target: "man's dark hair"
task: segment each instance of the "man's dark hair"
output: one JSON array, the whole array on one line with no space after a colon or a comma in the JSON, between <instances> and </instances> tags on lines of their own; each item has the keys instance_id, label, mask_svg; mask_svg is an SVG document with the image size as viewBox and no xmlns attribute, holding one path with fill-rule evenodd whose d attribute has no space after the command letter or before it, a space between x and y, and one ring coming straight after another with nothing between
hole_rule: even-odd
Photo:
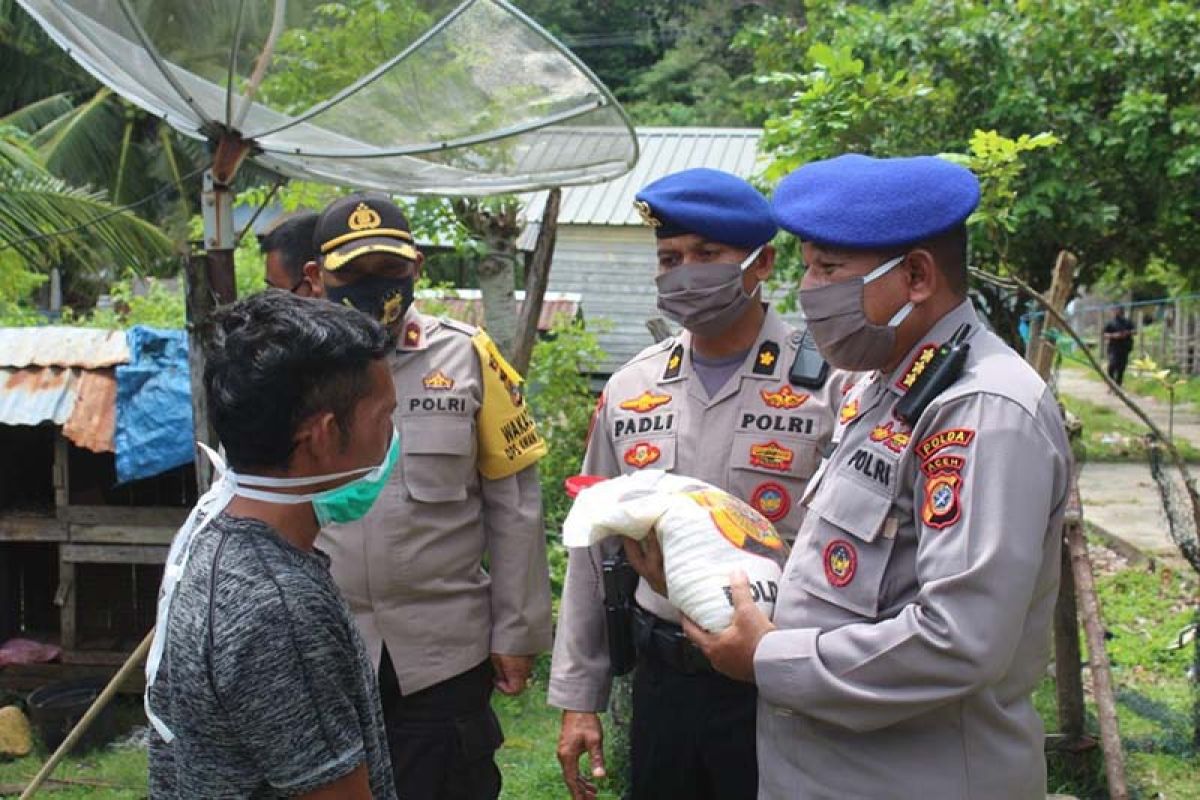
<instances>
[{"instance_id":1,"label":"man's dark hair","mask_svg":"<svg viewBox=\"0 0 1200 800\"><path fill-rule=\"evenodd\" d=\"M968 289L968 234L965 224L954 227L946 232L924 242L920 246L933 254L941 271L957 294L965 296Z\"/></svg>"},{"instance_id":2,"label":"man's dark hair","mask_svg":"<svg viewBox=\"0 0 1200 800\"><path fill-rule=\"evenodd\" d=\"M298 297L282 290L270 289L216 310L207 331L204 382L211 420L234 470L287 469L294 446L293 440L298 424L315 413L332 411L344 436L348 433L356 405L369 391L369 365L375 360L386 357L393 345L385 329L359 311L329 302Z\"/></svg>"},{"instance_id":3,"label":"man's dark hair","mask_svg":"<svg viewBox=\"0 0 1200 800\"><path fill-rule=\"evenodd\" d=\"M293 282L299 282L303 277L303 269L307 262L316 260L316 249L314 245L314 236L319 214L307 211L294 213L280 218L265 232L257 237L262 254L276 251L280 252L282 265Z\"/></svg>"}]
</instances>

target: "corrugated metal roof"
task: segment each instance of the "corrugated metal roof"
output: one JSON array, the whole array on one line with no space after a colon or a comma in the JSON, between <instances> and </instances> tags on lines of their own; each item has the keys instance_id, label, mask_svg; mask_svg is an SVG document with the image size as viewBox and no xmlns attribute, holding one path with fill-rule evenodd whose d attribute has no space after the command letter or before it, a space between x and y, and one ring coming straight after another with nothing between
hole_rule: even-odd
<instances>
[{"instance_id":1,"label":"corrugated metal roof","mask_svg":"<svg viewBox=\"0 0 1200 800\"><path fill-rule=\"evenodd\" d=\"M20 328L0 328L0 367L9 368L40 367L71 367L94 368L108 367L129 362L129 354L124 331L56 326Z\"/></svg>"},{"instance_id":2,"label":"corrugated metal roof","mask_svg":"<svg viewBox=\"0 0 1200 800\"><path fill-rule=\"evenodd\" d=\"M481 292L477 289L451 289L449 290L424 290L417 293L418 307L420 299L429 299L445 307L447 316L477 326L484 326L484 315ZM582 298L578 293L560 292L547 292L544 298L538 324L538 331L549 331L558 315L564 315L573 320L579 313ZM518 314L524 299L524 292L519 290L515 293Z\"/></svg>"},{"instance_id":3,"label":"corrugated metal roof","mask_svg":"<svg viewBox=\"0 0 1200 800\"><path fill-rule=\"evenodd\" d=\"M558 225L642 225L641 220L633 206L636 192L652 181L683 169L705 167L722 170L749 179L756 171L757 149L763 131L755 128L705 128L693 127L671 128L644 127L636 129L640 148L640 157L634 168L618 179L588 186L569 187L563 190ZM521 238L521 249L532 249L547 193L539 192L527 196L524 214L527 224Z\"/></svg>"},{"instance_id":4,"label":"corrugated metal roof","mask_svg":"<svg viewBox=\"0 0 1200 800\"><path fill-rule=\"evenodd\" d=\"M74 406L63 427L63 434L77 446L96 452L115 452L114 440L117 386L114 368L83 371L78 383Z\"/></svg>"},{"instance_id":5,"label":"corrugated metal roof","mask_svg":"<svg viewBox=\"0 0 1200 800\"><path fill-rule=\"evenodd\" d=\"M61 425L68 419L75 405L81 369L76 368L51 366L16 369L0 368L0 424L13 425L37 425L49 422Z\"/></svg>"}]
</instances>

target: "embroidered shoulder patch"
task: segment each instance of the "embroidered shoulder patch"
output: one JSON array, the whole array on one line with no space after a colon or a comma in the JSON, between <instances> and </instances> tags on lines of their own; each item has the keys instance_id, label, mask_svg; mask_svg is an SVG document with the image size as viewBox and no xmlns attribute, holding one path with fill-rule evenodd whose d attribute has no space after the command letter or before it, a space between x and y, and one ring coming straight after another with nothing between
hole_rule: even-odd
<instances>
[{"instance_id":1,"label":"embroidered shoulder patch","mask_svg":"<svg viewBox=\"0 0 1200 800\"><path fill-rule=\"evenodd\" d=\"M925 487L925 497L921 513L922 519L926 526L936 529L942 529L950 526L959 520L961 513L960 493L961 477L957 472L940 472L927 480Z\"/></svg>"},{"instance_id":2,"label":"embroidered shoulder patch","mask_svg":"<svg viewBox=\"0 0 1200 800\"><path fill-rule=\"evenodd\" d=\"M857 554L853 544L843 539L838 539L830 542L825 548L823 553L824 569L827 580L832 587L839 588L845 587L852 581L857 569Z\"/></svg>"},{"instance_id":3,"label":"embroidered shoulder patch","mask_svg":"<svg viewBox=\"0 0 1200 800\"><path fill-rule=\"evenodd\" d=\"M647 413L671 402L673 396L665 394L655 394L647 390L639 396L622 401L619 405L621 409L638 413Z\"/></svg>"},{"instance_id":4,"label":"embroidered shoulder patch","mask_svg":"<svg viewBox=\"0 0 1200 800\"><path fill-rule=\"evenodd\" d=\"M966 463L966 459L960 456L948 454L936 455L920 465L922 470L929 478L939 473L961 473Z\"/></svg>"},{"instance_id":5,"label":"embroidered shoulder patch","mask_svg":"<svg viewBox=\"0 0 1200 800\"><path fill-rule=\"evenodd\" d=\"M405 346L413 347L419 344L421 339L421 328L419 322L411 321L405 327L403 337Z\"/></svg>"},{"instance_id":6,"label":"embroidered shoulder patch","mask_svg":"<svg viewBox=\"0 0 1200 800\"><path fill-rule=\"evenodd\" d=\"M975 436L975 430L964 428L954 428L937 432L923 439L917 447L917 454L923 462L942 450L949 447L968 447Z\"/></svg>"},{"instance_id":7,"label":"embroidered shoulder patch","mask_svg":"<svg viewBox=\"0 0 1200 800\"><path fill-rule=\"evenodd\" d=\"M639 442L626 450L623 458L626 463L639 469L643 468L658 461L661 457L661 449L654 445L646 442Z\"/></svg>"},{"instance_id":8,"label":"embroidered shoulder patch","mask_svg":"<svg viewBox=\"0 0 1200 800\"><path fill-rule=\"evenodd\" d=\"M772 408L790 410L796 409L802 405L810 398L809 394L795 392L789 385L785 384L777 391L760 390L760 395L767 406Z\"/></svg>"}]
</instances>

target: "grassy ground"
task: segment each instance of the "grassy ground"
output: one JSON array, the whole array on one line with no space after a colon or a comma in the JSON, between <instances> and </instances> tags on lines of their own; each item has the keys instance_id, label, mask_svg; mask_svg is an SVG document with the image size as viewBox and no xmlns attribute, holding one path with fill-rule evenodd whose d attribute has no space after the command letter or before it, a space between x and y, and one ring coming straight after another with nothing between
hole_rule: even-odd
<instances>
[{"instance_id":1,"label":"grassy ground","mask_svg":"<svg viewBox=\"0 0 1200 800\"><path fill-rule=\"evenodd\" d=\"M1176 647L1179 635L1193 619L1198 583L1187 568L1133 566L1093 541L1093 560L1109 639L1108 645L1118 697L1121 730L1127 753L1127 771L1134 799L1200 800L1200 757L1192 740L1192 712L1197 687L1185 675L1194 653L1191 646ZM511 800L557 800L565 796L554 753L558 730L558 712L544 705L546 665L543 658L532 689L520 698L497 698L495 705L508 739L497 757L506 781L503 796ZM141 750L116 748L68 760L55 774L66 781L87 781L87 785L66 783L52 786L45 796L64 799L129 800L145 797L145 754ZM1102 763L1097 759L1085 775L1068 775L1060 762L1050 759L1050 789L1088 800L1105 797ZM9 790L26 782L40 766L41 757L0 764L0 785ZM1050 731L1057 729L1053 680L1046 679L1034 698ZM616 800L618 794L610 784L600 795L605 800ZM1089 697L1089 729L1094 735L1098 731ZM124 711L131 719L137 715L137 701L130 701Z\"/></svg>"},{"instance_id":2,"label":"grassy ground","mask_svg":"<svg viewBox=\"0 0 1200 800\"><path fill-rule=\"evenodd\" d=\"M1140 422L1126 418L1113 405L1104 405L1064 394L1060 398L1068 410L1083 422L1083 442L1086 460L1102 462L1128 462L1147 463L1145 439L1146 429ZM1182 456L1189 462L1200 462L1200 450L1177 437L1175 443Z\"/></svg>"}]
</instances>

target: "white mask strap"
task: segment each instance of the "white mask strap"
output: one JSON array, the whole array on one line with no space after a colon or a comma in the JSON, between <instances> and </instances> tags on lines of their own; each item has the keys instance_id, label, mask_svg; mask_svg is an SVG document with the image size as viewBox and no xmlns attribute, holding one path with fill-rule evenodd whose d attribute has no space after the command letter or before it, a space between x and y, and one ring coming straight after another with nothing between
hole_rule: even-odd
<instances>
[{"instance_id":1,"label":"white mask strap","mask_svg":"<svg viewBox=\"0 0 1200 800\"><path fill-rule=\"evenodd\" d=\"M764 249L765 245L760 245L751 252L746 259L739 264L739 271L743 273L750 267Z\"/></svg>"},{"instance_id":2,"label":"white mask strap","mask_svg":"<svg viewBox=\"0 0 1200 800\"><path fill-rule=\"evenodd\" d=\"M910 301L899 309L888 322L888 327L895 327L901 324L909 315L914 308L914 304Z\"/></svg>"},{"instance_id":3,"label":"white mask strap","mask_svg":"<svg viewBox=\"0 0 1200 800\"><path fill-rule=\"evenodd\" d=\"M903 254L885 262L868 273L863 278L863 283L867 284L886 274L892 269L904 260L907 254Z\"/></svg>"}]
</instances>

